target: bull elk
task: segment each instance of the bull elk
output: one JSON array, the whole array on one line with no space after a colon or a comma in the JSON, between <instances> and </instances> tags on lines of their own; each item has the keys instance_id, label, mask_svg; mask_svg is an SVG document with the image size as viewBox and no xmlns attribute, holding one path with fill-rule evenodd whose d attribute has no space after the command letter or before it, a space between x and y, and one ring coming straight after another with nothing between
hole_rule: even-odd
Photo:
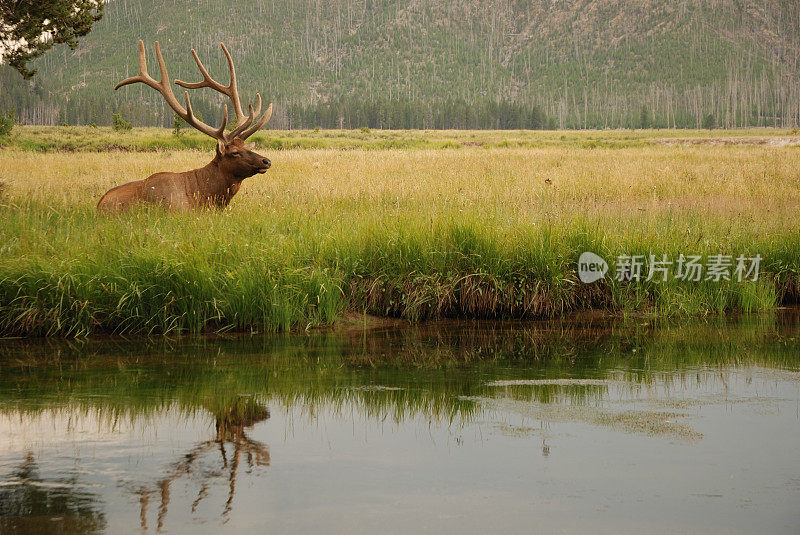
<instances>
[{"instance_id":1,"label":"bull elk","mask_svg":"<svg viewBox=\"0 0 800 535\"><path fill-rule=\"evenodd\" d=\"M203 133L217 140L216 155L210 163L201 168L183 172L162 172L154 174L145 179L131 182L112 188L100 200L96 208L103 212L125 211L136 203L153 203L176 209L188 209L206 207L225 207L240 188L243 180L256 174L265 173L271 166L270 160L245 148L244 141L268 122L272 113L272 103L261 116L261 96L257 93L255 110L249 103L249 115L244 114L238 92L236 73L231 56L226 47L221 43L230 71L230 82L226 87L213 79L203 65L194 49L190 50L204 80L192 83L175 80L176 84L186 89L210 88L230 98L237 122L232 131L226 132L228 117L228 106L224 105L221 126L213 128L197 118L193 112L188 91L185 91L185 109L174 95L158 42L154 43L161 76L158 82L147 73L144 42L139 40L139 74L119 82L114 89L138 82L146 84L160 93L171 108L188 124Z\"/></svg>"}]
</instances>

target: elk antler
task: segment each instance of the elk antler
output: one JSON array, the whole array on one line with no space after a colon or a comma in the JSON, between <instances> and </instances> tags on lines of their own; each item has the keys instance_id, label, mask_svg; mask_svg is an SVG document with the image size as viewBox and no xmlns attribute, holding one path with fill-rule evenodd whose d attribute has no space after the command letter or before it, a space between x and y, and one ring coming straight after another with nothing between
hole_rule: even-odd
<instances>
[{"instance_id":1,"label":"elk antler","mask_svg":"<svg viewBox=\"0 0 800 535\"><path fill-rule=\"evenodd\" d=\"M260 93L256 93L256 106L254 111L253 105L249 105L250 116L245 116L242 110L239 94L235 69L231 55L224 44L219 43L226 57L230 73L230 81L228 86L224 86L213 79L205 68L194 49L190 51L203 77L202 82L190 83L176 80L175 83L187 89L194 89L208 87L229 97L232 103L237 119L237 124L234 130L229 134L229 138L239 137L245 139L262 127L271 117L272 109L271 105L257 121L253 123L254 117L260 115L262 102Z\"/></svg>"},{"instance_id":2,"label":"elk antler","mask_svg":"<svg viewBox=\"0 0 800 535\"><path fill-rule=\"evenodd\" d=\"M189 83L175 79L175 83L187 89L194 89L208 87L228 96L232 102L237 121L235 128L230 132L224 132L228 119L227 105L223 105L223 117L221 126L215 129L195 117L192 109L188 91L185 92L186 109L181 105L174 95L158 42L155 43L156 54L162 78L158 82L150 76L147 71L144 42L139 40L139 75L125 79L115 86L115 90L132 83L141 82L159 91L171 108L190 125L213 138L223 142L229 142L238 137L244 140L265 125L272 115L272 103L267 109L254 123L254 119L261 111L261 94L256 95L256 108L249 104L249 117L243 114L239 97L235 70L231 56L224 44L220 43L227 60L230 71L230 82L228 86L224 86L213 79L206 70L195 51L191 52L203 76L203 82Z\"/></svg>"}]
</instances>

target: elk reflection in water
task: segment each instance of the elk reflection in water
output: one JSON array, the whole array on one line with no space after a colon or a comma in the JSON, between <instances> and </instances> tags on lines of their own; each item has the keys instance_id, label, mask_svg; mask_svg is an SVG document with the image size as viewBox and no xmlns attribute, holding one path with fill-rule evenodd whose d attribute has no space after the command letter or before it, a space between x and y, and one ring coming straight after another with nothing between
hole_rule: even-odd
<instances>
[{"instance_id":1,"label":"elk reflection in water","mask_svg":"<svg viewBox=\"0 0 800 535\"><path fill-rule=\"evenodd\" d=\"M531 531L588 531L601 524L621 533L656 524L668 531L797 532L798 457L785 445L798 443L800 318L779 316L645 326L639 321L595 327L514 324L422 326L353 334L348 331L260 337L189 338L172 341L89 341L66 348L48 341L0 344L0 465L0 534L21 525L41 527L40 533L65 532L67 524L116 534L138 531L209 532L370 532Z\"/></svg>"},{"instance_id":2,"label":"elk reflection in water","mask_svg":"<svg viewBox=\"0 0 800 535\"><path fill-rule=\"evenodd\" d=\"M182 478L194 479L199 485L198 493L191 506L192 513L196 513L198 506L207 495L210 487L216 478L223 477L227 470L228 494L222 513L223 523L227 521L232 508L236 489L236 483L243 455L249 474L254 468L270 466L270 455L268 446L247 436L246 430L253 428L255 424L265 421L270 417L269 409L258 402L249 398L241 398L235 402L220 408L204 407L215 417L215 435L213 439L199 443L167 469L167 475L151 486L144 485L138 491L140 498L140 521L142 529L147 529L147 511L152 497L157 495L160 501L158 507L157 528L159 532L163 527L170 501L170 490L173 483ZM202 464L203 459L213 459L217 458L221 465L218 469L209 469Z\"/></svg>"}]
</instances>

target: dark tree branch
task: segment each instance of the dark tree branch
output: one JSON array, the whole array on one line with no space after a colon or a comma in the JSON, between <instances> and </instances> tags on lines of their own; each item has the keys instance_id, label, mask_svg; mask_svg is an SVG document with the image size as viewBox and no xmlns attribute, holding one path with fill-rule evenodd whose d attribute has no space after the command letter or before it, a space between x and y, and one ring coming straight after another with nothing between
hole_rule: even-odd
<instances>
[{"instance_id":1,"label":"dark tree branch","mask_svg":"<svg viewBox=\"0 0 800 535\"><path fill-rule=\"evenodd\" d=\"M18 71L26 79L33 77L37 70L28 68L28 63L58 44L67 44L72 50L78 46L78 38L85 36L91 31L92 25L102 17L104 8L103 0L0 0L0 59Z\"/></svg>"}]
</instances>

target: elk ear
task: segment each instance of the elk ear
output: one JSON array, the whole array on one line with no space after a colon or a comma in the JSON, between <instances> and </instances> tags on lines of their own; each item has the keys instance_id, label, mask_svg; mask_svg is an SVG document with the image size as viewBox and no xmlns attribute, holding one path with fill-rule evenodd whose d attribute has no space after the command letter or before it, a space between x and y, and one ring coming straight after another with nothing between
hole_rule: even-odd
<instances>
[{"instance_id":1,"label":"elk ear","mask_svg":"<svg viewBox=\"0 0 800 535\"><path fill-rule=\"evenodd\" d=\"M223 156L225 153L225 144L223 141L219 140L218 141L216 149L216 152L218 156Z\"/></svg>"}]
</instances>

